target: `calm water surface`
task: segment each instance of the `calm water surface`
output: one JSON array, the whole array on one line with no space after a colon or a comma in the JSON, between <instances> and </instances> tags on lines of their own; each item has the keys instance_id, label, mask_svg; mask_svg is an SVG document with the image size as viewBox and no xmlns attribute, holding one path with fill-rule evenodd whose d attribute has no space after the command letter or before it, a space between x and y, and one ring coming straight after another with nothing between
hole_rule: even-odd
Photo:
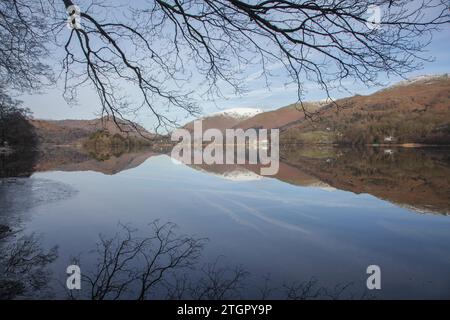
<instances>
[{"instance_id":1,"label":"calm water surface","mask_svg":"<svg viewBox=\"0 0 450 320\"><path fill-rule=\"evenodd\" d=\"M245 298L258 298L263 279L270 275L270 287L281 288L285 284L317 279L319 286L333 288L337 285L350 284L347 296L359 296L365 291L368 265L380 265L382 273L382 289L370 294L377 298L450 298L450 169L449 150L359 150L320 149L311 150L296 148L285 151L279 174L273 178L260 177L257 170L248 166L188 166L173 162L169 156L153 152L124 155L101 161L82 156L41 154L31 171L23 177L3 177L0 186L0 224L21 230L22 234L39 234L39 246L45 250L58 245L58 258L48 266L50 290L54 297L65 297L60 283L65 281L65 269L73 256L80 256L82 272L92 269L93 258L86 254L95 247L99 234L114 236L120 222L145 230L146 225L156 219L177 224L179 233L209 238L198 263L206 263L220 259L220 263L230 267L241 265L248 273L240 295ZM283 298L282 289L273 291L273 298ZM7 239L2 251L15 239ZM3 158L3 167L9 166L8 160Z\"/></svg>"}]
</instances>

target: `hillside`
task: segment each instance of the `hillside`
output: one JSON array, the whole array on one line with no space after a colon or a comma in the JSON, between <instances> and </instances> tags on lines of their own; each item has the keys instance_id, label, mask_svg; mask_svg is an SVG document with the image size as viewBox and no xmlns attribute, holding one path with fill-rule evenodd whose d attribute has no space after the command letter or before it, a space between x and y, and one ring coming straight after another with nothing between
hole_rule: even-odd
<instances>
[{"instance_id":1,"label":"hillside","mask_svg":"<svg viewBox=\"0 0 450 320\"><path fill-rule=\"evenodd\" d=\"M34 126L40 142L46 144L57 144L61 145L66 144L72 144L81 143L95 133L99 131L103 131L108 132L110 136L118 135L122 137L138 138L142 138L141 134L145 137L151 138L153 135L148 132L142 127L136 124L132 125L122 120L117 120L121 128L119 128L110 116L97 119L89 120L31 120L32 125Z\"/></svg>"},{"instance_id":2,"label":"hillside","mask_svg":"<svg viewBox=\"0 0 450 320\"><path fill-rule=\"evenodd\" d=\"M211 128L215 128L224 131L225 129L229 129L250 118L252 118L262 113L262 110L254 108L233 108L212 114L202 118L202 127L203 131ZM191 121L182 127L192 132L194 128L194 121Z\"/></svg>"},{"instance_id":3,"label":"hillside","mask_svg":"<svg viewBox=\"0 0 450 320\"><path fill-rule=\"evenodd\" d=\"M350 144L381 144L385 143L398 144L414 143L421 144L450 144L450 80L447 75L422 77L402 82L388 88L367 96L355 96L337 101L338 107L330 105L323 107L320 111L320 119L316 121L294 121L282 127L281 138L284 143L327 143Z\"/></svg>"},{"instance_id":4,"label":"hillside","mask_svg":"<svg viewBox=\"0 0 450 320\"><path fill-rule=\"evenodd\" d=\"M447 74L438 76L423 76L403 81L367 96L358 95L338 100L333 104L322 102L304 102L305 109L314 114L314 121L305 118L304 112L300 109L298 104L293 104L268 112L245 112L241 110L256 110L248 108L227 110L203 118L203 129L216 128L222 131L228 128L263 128L267 129L278 128L282 131L280 137L282 144L298 143L309 144L351 144L355 145L372 144L427 144L450 145L450 80ZM193 131L193 121L183 127ZM232 110L241 111L236 113Z\"/></svg>"},{"instance_id":5,"label":"hillside","mask_svg":"<svg viewBox=\"0 0 450 320\"><path fill-rule=\"evenodd\" d=\"M310 112L316 113L320 116L314 121L307 119L297 103L268 112L253 108L234 108L218 112L202 118L203 131L213 128L223 131L229 128L264 128L268 129L277 128L281 130L281 144L299 143L310 144L411 144L433 144L446 145L450 144L450 80L447 74L440 76L424 76L401 82L388 88L366 96L357 95L335 101L337 105L320 102L305 102L304 107ZM138 133L129 123L119 120L120 130L109 116L101 119L87 120L31 120L40 142L46 144L80 144L86 141L108 145L124 141L122 137L135 142L142 138L140 134L150 138L155 137L137 124ZM183 128L192 131L194 122L190 121ZM93 142L92 137L96 137Z\"/></svg>"},{"instance_id":6,"label":"hillside","mask_svg":"<svg viewBox=\"0 0 450 320\"><path fill-rule=\"evenodd\" d=\"M267 129L278 128L282 127L290 123L303 120L305 118L304 115L298 104L292 104L287 106L271 111L260 113L252 117L245 120L241 121L233 127L238 128L246 129L250 128L263 128ZM304 105L305 109L310 112L314 112L318 110L324 104L317 102L305 102Z\"/></svg>"}]
</instances>

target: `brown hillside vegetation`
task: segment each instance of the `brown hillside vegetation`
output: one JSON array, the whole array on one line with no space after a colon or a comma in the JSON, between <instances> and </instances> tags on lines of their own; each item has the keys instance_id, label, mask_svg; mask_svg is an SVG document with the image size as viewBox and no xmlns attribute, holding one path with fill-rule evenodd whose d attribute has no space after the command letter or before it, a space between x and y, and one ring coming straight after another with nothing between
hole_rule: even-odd
<instances>
[{"instance_id":1,"label":"brown hillside vegetation","mask_svg":"<svg viewBox=\"0 0 450 320\"><path fill-rule=\"evenodd\" d=\"M280 108L276 110L261 113L253 117L243 121L239 122L234 128L241 128L245 130L249 128L253 128L257 129L262 128L269 129L282 127L290 123L301 121L305 119L305 115L298 104L292 104L287 106ZM318 110L323 104L316 102L307 102L303 104L305 108L308 112L314 112Z\"/></svg>"},{"instance_id":2,"label":"brown hillside vegetation","mask_svg":"<svg viewBox=\"0 0 450 320\"><path fill-rule=\"evenodd\" d=\"M223 132L227 129L231 129L243 121L253 117L253 115L262 111L255 108L239 108L233 109L224 110L221 112L209 115L201 118L202 122L202 131L205 131L209 129L218 129ZM191 121L182 127L192 132L194 129L194 121ZM244 110L244 113L236 113L235 111L239 109ZM247 113L252 110L254 112Z\"/></svg>"},{"instance_id":3,"label":"brown hillside vegetation","mask_svg":"<svg viewBox=\"0 0 450 320\"><path fill-rule=\"evenodd\" d=\"M224 129L232 128L240 122L242 120L222 115L216 115L218 116L213 116L205 117L202 122L202 130L205 131L209 129L218 129L222 131L226 130ZM192 132L194 129L194 122L190 122L183 127L183 128L188 130Z\"/></svg>"},{"instance_id":4,"label":"brown hillside vegetation","mask_svg":"<svg viewBox=\"0 0 450 320\"><path fill-rule=\"evenodd\" d=\"M116 121L120 124L120 129L110 116L97 119L89 120L31 120L31 122L35 128L38 136L41 143L50 144L67 144L82 143L82 141L98 131L103 131L108 132L111 136L118 135L124 137L141 138L146 137L150 138L154 136L148 132L142 127L136 124L130 125L129 123L119 120Z\"/></svg>"},{"instance_id":5,"label":"brown hillside vegetation","mask_svg":"<svg viewBox=\"0 0 450 320\"><path fill-rule=\"evenodd\" d=\"M367 96L358 96L342 99L337 101L339 108L329 105L320 110L320 120L310 121L293 122L283 127L281 137L284 143L315 143L319 142L326 143L359 144L398 143L450 144L450 80L447 75L433 77L428 77L411 81L407 81Z\"/></svg>"}]
</instances>

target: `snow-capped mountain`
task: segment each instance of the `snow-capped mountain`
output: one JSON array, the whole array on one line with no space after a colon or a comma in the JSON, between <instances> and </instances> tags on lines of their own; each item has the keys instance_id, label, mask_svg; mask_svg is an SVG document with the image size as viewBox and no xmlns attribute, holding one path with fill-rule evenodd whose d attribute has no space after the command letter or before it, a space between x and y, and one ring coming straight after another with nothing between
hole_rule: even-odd
<instances>
[{"instance_id":1,"label":"snow-capped mountain","mask_svg":"<svg viewBox=\"0 0 450 320\"><path fill-rule=\"evenodd\" d=\"M202 124L203 131L212 128L223 130L232 128L236 125L242 121L249 119L263 112L261 109L253 108L232 108L213 113L202 118L203 121ZM189 130L193 130L193 120L187 124L183 127Z\"/></svg>"},{"instance_id":2,"label":"snow-capped mountain","mask_svg":"<svg viewBox=\"0 0 450 320\"><path fill-rule=\"evenodd\" d=\"M234 127L243 129L254 128L264 128L268 129L277 128L281 128L289 123L303 120L305 115L302 111L300 105L296 104L292 104L278 109L265 112L259 113L251 117L244 119L238 124ZM325 102L304 102L303 107L309 111L313 112L317 110L327 103Z\"/></svg>"},{"instance_id":3,"label":"snow-capped mountain","mask_svg":"<svg viewBox=\"0 0 450 320\"><path fill-rule=\"evenodd\" d=\"M404 86L417 83L431 83L436 80L440 80L444 78L448 79L448 74L429 74L427 75L421 75L409 78L409 79L401 81L396 84L395 84L391 87Z\"/></svg>"},{"instance_id":4,"label":"snow-capped mountain","mask_svg":"<svg viewBox=\"0 0 450 320\"><path fill-rule=\"evenodd\" d=\"M229 117L231 117L239 119L247 119L252 117L263 112L263 110L255 108L230 108L232 109L228 109L213 113L211 116L216 116L221 115Z\"/></svg>"}]
</instances>

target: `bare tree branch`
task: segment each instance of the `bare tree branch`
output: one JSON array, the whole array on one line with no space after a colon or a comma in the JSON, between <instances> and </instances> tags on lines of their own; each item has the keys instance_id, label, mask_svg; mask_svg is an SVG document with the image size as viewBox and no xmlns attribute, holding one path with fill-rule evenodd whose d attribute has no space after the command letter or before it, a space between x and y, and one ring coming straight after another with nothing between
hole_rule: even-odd
<instances>
[{"instance_id":1,"label":"bare tree branch","mask_svg":"<svg viewBox=\"0 0 450 320\"><path fill-rule=\"evenodd\" d=\"M123 5L93 0L89 5L70 0L42 0L32 3L19 0L5 0L0 7L0 36L3 41L0 47L0 74L13 86L36 87L50 71L42 61L47 54L46 45L49 41L60 47L55 52L55 58L63 54L63 80L65 84L65 98L74 102L78 88L89 84L97 93L102 107L102 114L111 116L119 128L125 130L124 121L133 128L133 122L126 120L146 108L155 117L155 130L176 126L179 119L171 115L172 110L183 111L184 115L196 115L199 111L196 102L199 98L223 96L223 91L230 87L236 93L246 92L245 73L249 67L259 68L269 90L272 68L279 68L297 89L299 108L309 117L313 116L302 103L306 90L306 85L312 83L319 87L333 103L332 92L334 88L348 88L348 81L357 81L370 86L378 83L380 74L402 76L421 67L423 62L430 60L425 50L435 32L448 26L450 19L449 3L445 0L374 0L370 1L336 0L307 1L303 0L150 0ZM71 29L65 28L68 13L64 11L77 3L80 7L81 26ZM381 21L374 27L368 21L369 11L375 5L382 10Z\"/></svg>"},{"instance_id":2,"label":"bare tree branch","mask_svg":"<svg viewBox=\"0 0 450 320\"><path fill-rule=\"evenodd\" d=\"M161 224L157 221L150 224L150 236L140 237L136 235L137 230L121 224L122 231L110 238L101 237L95 252L98 258L96 269L90 274L83 274L82 279L84 285L88 287L89 294L88 299L101 300L109 299L114 300L126 297L133 297L139 300L147 299L152 294L156 287L162 283L170 272L191 268L198 259L206 239L200 239L184 236L176 236L175 231L176 226L171 223ZM81 262L76 260L77 264Z\"/></svg>"}]
</instances>

